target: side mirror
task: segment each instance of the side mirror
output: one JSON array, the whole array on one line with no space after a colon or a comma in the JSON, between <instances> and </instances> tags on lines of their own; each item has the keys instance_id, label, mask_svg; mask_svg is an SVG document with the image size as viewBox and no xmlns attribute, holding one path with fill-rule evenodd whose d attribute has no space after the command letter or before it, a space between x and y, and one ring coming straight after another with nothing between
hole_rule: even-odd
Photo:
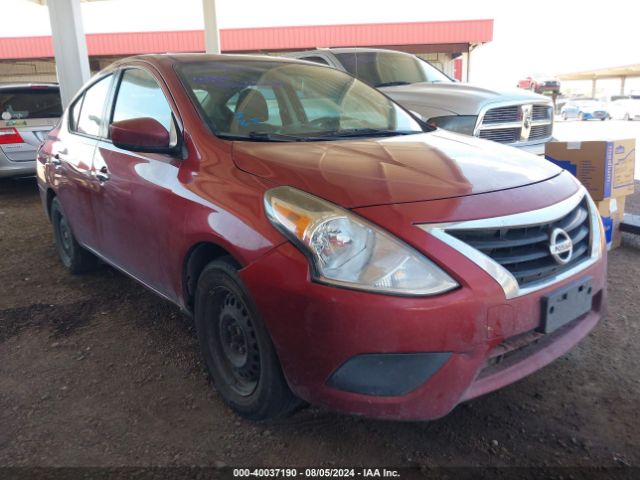
<instances>
[{"instance_id":1,"label":"side mirror","mask_svg":"<svg viewBox=\"0 0 640 480\"><path fill-rule=\"evenodd\" d=\"M116 147L126 150L139 152L162 153L174 154L177 150L177 147L171 145L170 134L164 126L156 120L148 117L143 117L113 122L110 128L111 140Z\"/></svg>"}]
</instances>

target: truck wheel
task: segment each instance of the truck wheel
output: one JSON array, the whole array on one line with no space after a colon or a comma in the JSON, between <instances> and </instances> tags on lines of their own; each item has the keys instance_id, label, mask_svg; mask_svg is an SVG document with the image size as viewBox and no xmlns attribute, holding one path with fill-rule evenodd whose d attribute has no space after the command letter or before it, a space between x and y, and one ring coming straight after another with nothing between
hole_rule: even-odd
<instances>
[{"instance_id":1,"label":"truck wheel","mask_svg":"<svg viewBox=\"0 0 640 480\"><path fill-rule=\"evenodd\" d=\"M236 265L228 256L208 264L199 277L195 297L195 326L205 364L217 390L226 403L242 417L257 421L285 417L303 403L290 390L285 379L272 342L238 273Z\"/></svg>"},{"instance_id":2,"label":"truck wheel","mask_svg":"<svg viewBox=\"0 0 640 480\"><path fill-rule=\"evenodd\" d=\"M54 198L51 205L51 217L56 248L59 256L63 264L71 273L76 274L85 273L95 270L99 265L99 260L91 253L85 249L78 243L73 234L70 226L62 211L57 198Z\"/></svg>"}]
</instances>

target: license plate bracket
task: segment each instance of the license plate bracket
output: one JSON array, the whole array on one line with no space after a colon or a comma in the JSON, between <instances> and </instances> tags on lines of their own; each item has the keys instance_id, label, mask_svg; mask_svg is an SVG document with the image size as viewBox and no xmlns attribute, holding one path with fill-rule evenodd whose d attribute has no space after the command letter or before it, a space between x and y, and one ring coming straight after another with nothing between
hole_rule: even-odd
<instances>
[{"instance_id":1,"label":"license plate bracket","mask_svg":"<svg viewBox=\"0 0 640 480\"><path fill-rule=\"evenodd\" d=\"M588 312L592 306L592 277L586 277L576 282L552 292L542 297L541 310L541 323L538 331L545 333L550 333L578 318Z\"/></svg>"}]
</instances>

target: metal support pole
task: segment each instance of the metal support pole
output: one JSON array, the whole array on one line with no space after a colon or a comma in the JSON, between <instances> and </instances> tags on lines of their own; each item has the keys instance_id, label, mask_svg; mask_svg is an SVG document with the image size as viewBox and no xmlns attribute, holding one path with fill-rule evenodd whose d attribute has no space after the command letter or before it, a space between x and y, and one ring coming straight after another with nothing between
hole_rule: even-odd
<instances>
[{"instance_id":1,"label":"metal support pole","mask_svg":"<svg viewBox=\"0 0 640 480\"><path fill-rule=\"evenodd\" d=\"M80 0L49 0L48 5L56 67L58 81L60 85L61 96L63 107L67 106L75 94L90 77L90 73L86 43L81 14Z\"/></svg>"},{"instance_id":2,"label":"metal support pole","mask_svg":"<svg viewBox=\"0 0 640 480\"><path fill-rule=\"evenodd\" d=\"M592 89L591 96L592 98L596 98L596 86L597 78L594 77L592 80Z\"/></svg>"},{"instance_id":3,"label":"metal support pole","mask_svg":"<svg viewBox=\"0 0 640 480\"><path fill-rule=\"evenodd\" d=\"M620 95L624 95L625 94L625 90L626 76L622 76L621 78L620 91Z\"/></svg>"},{"instance_id":4,"label":"metal support pole","mask_svg":"<svg viewBox=\"0 0 640 480\"><path fill-rule=\"evenodd\" d=\"M216 0L202 0L203 4L204 25L205 45L205 49L206 53L216 54L220 54L220 39L217 18Z\"/></svg>"}]
</instances>

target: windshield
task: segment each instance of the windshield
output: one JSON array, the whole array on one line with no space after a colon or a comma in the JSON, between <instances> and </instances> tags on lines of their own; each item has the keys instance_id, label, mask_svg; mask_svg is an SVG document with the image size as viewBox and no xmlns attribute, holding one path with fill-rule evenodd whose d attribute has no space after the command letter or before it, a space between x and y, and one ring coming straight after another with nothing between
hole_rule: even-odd
<instances>
[{"instance_id":1,"label":"windshield","mask_svg":"<svg viewBox=\"0 0 640 480\"><path fill-rule=\"evenodd\" d=\"M30 87L28 88L20 88L0 89L0 115L3 120L40 118L57 118L61 116L62 112L61 100L58 88L40 87Z\"/></svg>"},{"instance_id":2,"label":"windshield","mask_svg":"<svg viewBox=\"0 0 640 480\"><path fill-rule=\"evenodd\" d=\"M398 52L374 51L361 51L363 52L335 53L335 55L347 71L368 84L377 87L411 84L421 82L439 82L452 83L451 79L428 63L413 55Z\"/></svg>"},{"instance_id":3,"label":"windshield","mask_svg":"<svg viewBox=\"0 0 640 480\"><path fill-rule=\"evenodd\" d=\"M379 92L354 78L339 71L326 67L286 62L244 60L188 63L178 66L179 73L210 127L218 136L270 141L330 140L347 136L370 136L418 133L423 131L419 123L406 112Z\"/></svg>"}]
</instances>

